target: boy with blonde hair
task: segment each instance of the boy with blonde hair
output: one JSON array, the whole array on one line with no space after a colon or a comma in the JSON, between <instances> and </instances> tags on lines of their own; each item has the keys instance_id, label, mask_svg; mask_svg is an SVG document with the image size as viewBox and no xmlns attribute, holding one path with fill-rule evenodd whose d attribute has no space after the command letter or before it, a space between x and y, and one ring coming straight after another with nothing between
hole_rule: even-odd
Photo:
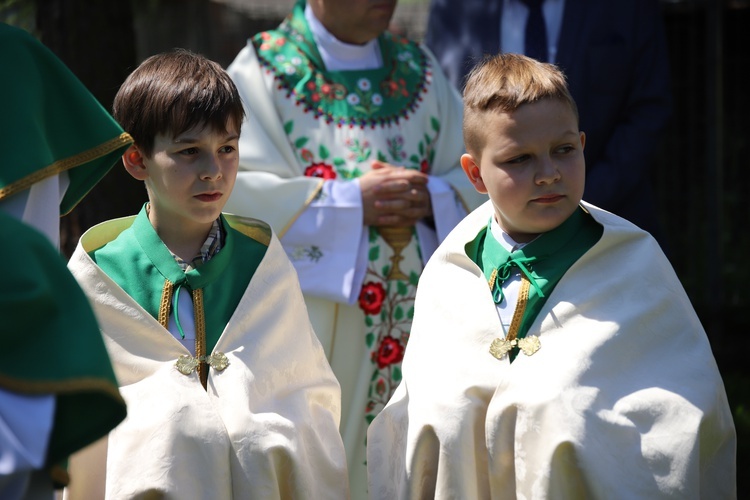
<instances>
[{"instance_id":1,"label":"boy with blonde hair","mask_svg":"<svg viewBox=\"0 0 750 500\"><path fill-rule=\"evenodd\" d=\"M584 133L579 130L576 106L557 67L515 54L503 54L483 60L470 74L464 94L464 136L467 152L461 159L462 169L478 191L489 195L489 201L466 217L442 244L426 267L418 289L412 336L404 358L402 384L368 431L368 464L372 498L731 498L735 496L735 432L725 392L707 337L679 281L653 237L627 221L581 201L584 185Z\"/></svg>"},{"instance_id":2,"label":"boy with blonde hair","mask_svg":"<svg viewBox=\"0 0 750 500\"><path fill-rule=\"evenodd\" d=\"M144 182L150 199L137 216L104 222L85 233L68 265L93 303L129 411L126 420L109 434L108 440L72 459L71 468L85 470L84 479L70 485L68 498L305 498L347 498L346 460L339 432L340 390L308 319L296 275L271 228L261 221L221 214L232 190L238 169L238 141L244 110L236 87L219 65L184 49L148 57L124 82L114 101L114 116L135 141L125 152L122 159L129 174Z\"/></svg>"}]
</instances>

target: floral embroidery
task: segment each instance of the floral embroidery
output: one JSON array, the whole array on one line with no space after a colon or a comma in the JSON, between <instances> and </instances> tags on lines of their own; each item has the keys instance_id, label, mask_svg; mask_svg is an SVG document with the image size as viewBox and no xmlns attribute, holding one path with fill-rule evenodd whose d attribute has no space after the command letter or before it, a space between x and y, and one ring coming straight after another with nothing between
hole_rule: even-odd
<instances>
[{"instance_id":1,"label":"floral embroidery","mask_svg":"<svg viewBox=\"0 0 750 500\"><path fill-rule=\"evenodd\" d=\"M414 300L418 279L419 263L419 249L417 244L412 250L405 269L408 276L407 280L387 279L391 269L391 259L392 249L384 243L376 228L371 227L369 234L370 247L369 258L371 264L368 268L366 281L360 294L360 306L365 314L366 336L365 340L373 367L367 403L365 409L365 418L369 423L389 400L402 378L401 364L407 343L414 313Z\"/></svg>"},{"instance_id":2,"label":"floral embroidery","mask_svg":"<svg viewBox=\"0 0 750 500\"><path fill-rule=\"evenodd\" d=\"M314 245L306 248L304 247L296 247L292 254L290 255L290 259L294 261L309 260L316 263L321 259L324 255L320 248Z\"/></svg>"},{"instance_id":3,"label":"floral embroidery","mask_svg":"<svg viewBox=\"0 0 750 500\"><path fill-rule=\"evenodd\" d=\"M385 289L381 283L369 282L363 285L359 298L359 305L366 314L375 315L380 312L385 296Z\"/></svg>"},{"instance_id":4,"label":"floral embroidery","mask_svg":"<svg viewBox=\"0 0 750 500\"><path fill-rule=\"evenodd\" d=\"M359 163L365 162L370 158L371 150L369 141L365 140L361 141L358 139L353 139L349 138L345 140L345 145L350 152L349 155L349 160Z\"/></svg>"},{"instance_id":5,"label":"floral embroidery","mask_svg":"<svg viewBox=\"0 0 750 500\"><path fill-rule=\"evenodd\" d=\"M330 152L324 144L318 145L317 158L321 161L316 161L316 156L311 150L305 147L310 139L304 135L293 139L294 122L290 120L284 124L284 128L302 164L308 164L304 171L304 176L322 178L327 180L339 178L348 180L358 177L363 173L357 167L350 169L344 159L340 157L331 157ZM358 140L349 141L350 159L359 162L367 160L370 154L369 142L365 141L360 145ZM326 162L330 159L331 163Z\"/></svg>"},{"instance_id":6,"label":"floral embroidery","mask_svg":"<svg viewBox=\"0 0 750 500\"><path fill-rule=\"evenodd\" d=\"M388 366L402 361L404 352L404 346L396 339L388 335L383 338L377 353L375 361L380 369L382 369Z\"/></svg>"},{"instance_id":7,"label":"floral embroidery","mask_svg":"<svg viewBox=\"0 0 750 500\"><path fill-rule=\"evenodd\" d=\"M304 172L304 176L322 178L327 180L330 179L335 179L337 176L334 170L332 165L327 164L323 163L313 163L307 167Z\"/></svg>"},{"instance_id":8,"label":"floral embroidery","mask_svg":"<svg viewBox=\"0 0 750 500\"><path fill-rule=\"evenodd\" d=\"M393 161L399 163L406 159L407 155L403 149L404 145L404 141L403 136L400 135L387 139L388 152L390 156Z\"/></svg>"}]
</instances>

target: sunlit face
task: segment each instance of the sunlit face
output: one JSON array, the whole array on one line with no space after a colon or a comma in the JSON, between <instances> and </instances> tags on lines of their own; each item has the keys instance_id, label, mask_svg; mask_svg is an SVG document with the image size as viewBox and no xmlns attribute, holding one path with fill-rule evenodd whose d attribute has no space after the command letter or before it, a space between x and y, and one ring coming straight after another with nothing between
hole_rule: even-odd
<instances>
[{"instance_id":1,"label":"sunlit face","mask_svg":"<svg viewBox=\"0 0 750 500\"><path fill-rule=\"evenodd\" d=\"M488 137L479 159L467 153L461 157L461 165L478 192L488 194L494 206L496 220L505 232L517 242L528 242L540 234L558 227L574 212L583 195L585 180L585 165L583 151L586 137L578 128L575 114L567 103L553 99L546 99L523 105L513 112L487 112L484 129Z\"/></svg>"},{"instance_id":2,"label":"sunlit face","mask_svg":"<svg viewBox=\"0 0 750 500\"><path fill-rule=\"evenodd\" d=\"M150 204L149 219L159 234L161 228L180 229L186 232L205 229L207 233L213 221L218 218L230 195L236 179L239 161L238 146L239 133L228 123L226 132L217 132L209 128L195 127L173 138L170 134L156 136L152 157L142 159L145 175L144 180L149 192Z\"/></svg>"},{"instance_id":3,"label":"sunlit face","mask_svg":"<svg viewBox=\"0 0 750 500\"><path fill-rule=\"evenodd\" d=\"M353 44L363 44L376 38L388 28L398 0L309 0L310 5L316 16L331 34L343 42Z\"/></svg>"}]
</instances>

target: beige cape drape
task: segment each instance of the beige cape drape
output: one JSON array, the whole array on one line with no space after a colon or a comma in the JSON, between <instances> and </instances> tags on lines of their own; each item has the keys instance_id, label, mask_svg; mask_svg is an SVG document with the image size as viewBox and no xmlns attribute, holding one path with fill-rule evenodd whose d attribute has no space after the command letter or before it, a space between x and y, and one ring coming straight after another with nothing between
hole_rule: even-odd
<instances>
[{"instance_id":1,"label":"beige cape drape","mask_svg":"<svg viewBox=\"0 0 750 500\"><path fill-rule=\"evenodd\" d=\"M230 364L223 372L209 370L208 389L204 390L195 372L187 377L174 368L176 359L189 352L165 329L95 265L86 252L112 239L133 221L133 217L106 222L87 231L68 265L93 303L128 409L127 419L110 434L109 440L72 458L71 472L78 482L69 486L68 498L101 498L106 463L106 498L132 498L151 493L158 498L194 499L348 498L346 460L338 429L340 410L340 390L311 327L293 267L275 236L214 351L225 352ZM229 217L230 224L242 224L237 218Z\"/></svg>"},{"instance_id":2,"label":"beige cape drape","mask_svg":"<svg viewBox=\"0 0 750 500\"><path fill-rule=\"evenodd\" d=\"M569 269L530 328L529 335L539 335L541 349L532 356L518 355L514 362L499 361L488 353L491 341L502 334L497 313L481 270L466 255L463 248L487 223L493 211L489 202L468 216L440 247L426 267L418 289L412 335L403 364L404 380L387 406L370 426L368 434L368 467L371 498L390 500L400 498L525 498L713 498L735 498L735 432L724 389L707 337L675 273L652 237L621 218L584 204L604 227L603 238Z\"/></svg>"}]
</instances>

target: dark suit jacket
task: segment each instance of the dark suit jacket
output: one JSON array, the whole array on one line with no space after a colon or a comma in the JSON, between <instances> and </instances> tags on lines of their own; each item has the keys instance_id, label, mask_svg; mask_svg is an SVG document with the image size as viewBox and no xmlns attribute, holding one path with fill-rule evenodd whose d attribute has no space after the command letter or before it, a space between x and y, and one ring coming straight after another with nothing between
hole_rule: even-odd
<instances>
[{"instance_id":1,"label":"dark suit jacket","mask_svg":"<svg viewBox=\"0 0 750 500\"><path fill-rule=\"evenodd\" d=\"M658 0L566 0L556 62L567 76L571 92L579 108L581 130L587 134L585 153L587 172L584 200L631 220L660 239L660 231L651 186L651 171L660 139L671 114L669 63L663 24ZM501 0L432 0L425 42L436 55L450 80L461 90L467 72L483 55L499 52Z\"/></svg>"}]
</instances>

